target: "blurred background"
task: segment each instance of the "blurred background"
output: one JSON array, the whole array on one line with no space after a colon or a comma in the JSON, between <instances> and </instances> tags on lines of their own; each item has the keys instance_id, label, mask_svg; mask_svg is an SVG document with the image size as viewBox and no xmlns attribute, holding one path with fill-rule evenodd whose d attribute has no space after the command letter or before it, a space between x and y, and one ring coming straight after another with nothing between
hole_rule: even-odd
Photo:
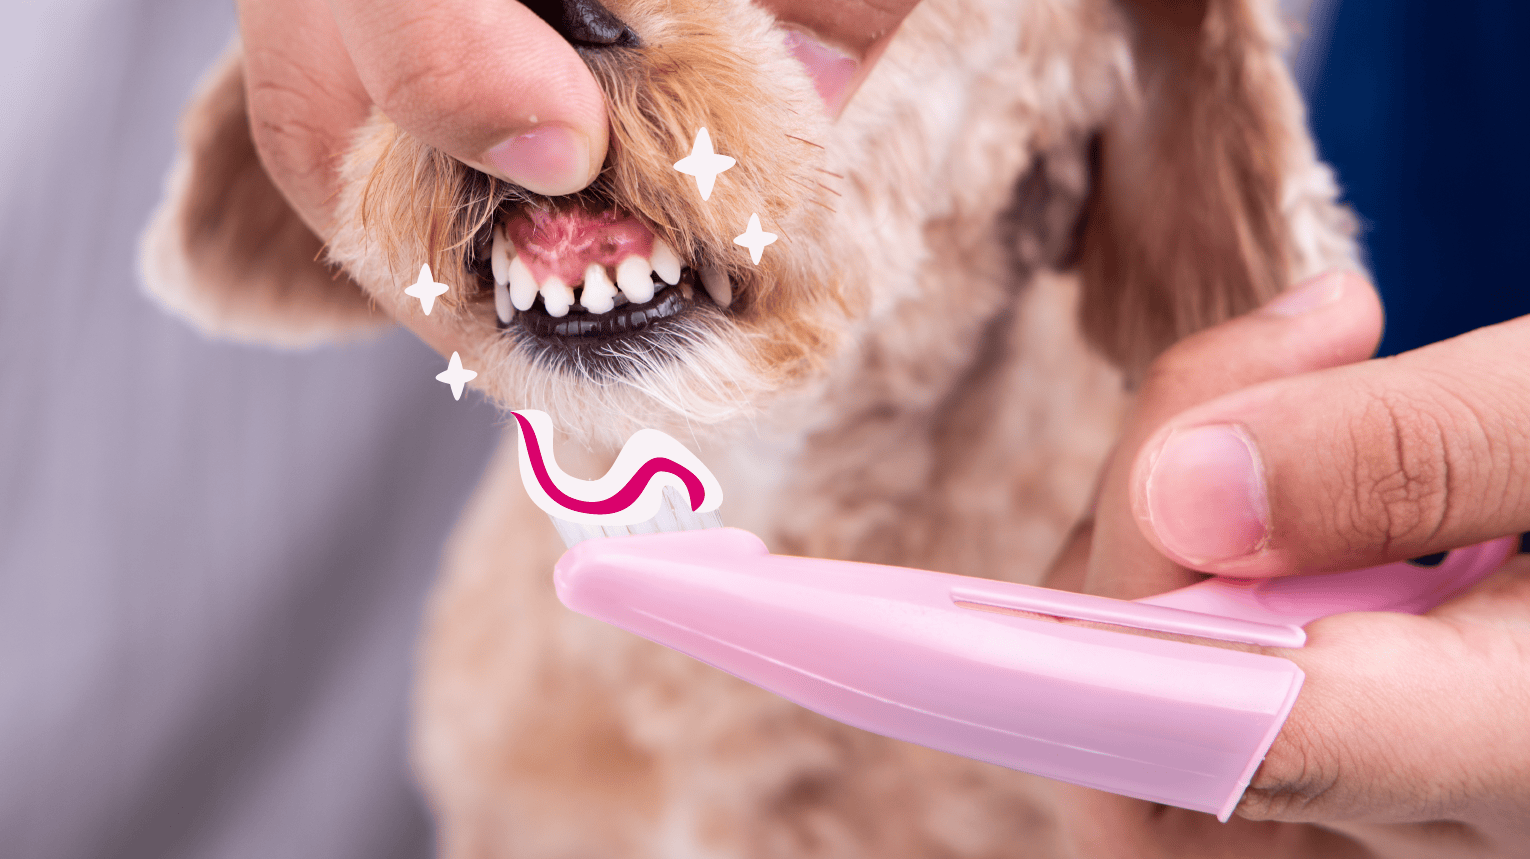
<instances>
[{"instance_id":1,"label":"blurred background","mask_svg":"<svg viewBox=\"0 0 1530 859\"><path fill-rule=\"evenodd\" d=\"M0 855L8 859L319 859L429 856L430 823L405 768L408 681L421 610L442 543L486 460L499 418L474 395L456 403L434 378L441 360L403 332L345 347L286 354L204 340L151 305L136 285L134 246L171 158L176 117L191 87L234 30L232 3L197 0L0 1L0 475ZM1313 127L1363 225L1370 263L1387 302L1389 354L1530 311L1530 295L1517 268L1526 229L1525 108L1530 7L1508 1L1449 4L1407 0L1288 0L1304 34L1291 59L1311 104Z\"/></svg>"},{"instance_id":2,"label":"blurred background","mask_svg":"<svg viewBox=\"0 0 1530 859\"><path fill-rule=\"evenodd\" d=\"M1380 354L1394 354L1530 312L1530 283L1520 267L1529 239L1530 167L1525 159L1530 122L1524 88L1530 81L1530 5L1509 0L1481 0L1457 4L1416 0L1315 0L1308 16L1309 37L1297 54L1296 65L1308 96L1311 124L1323 157L1335 168L1348 202L1360 218L1369 264L1387 308L1387 327Z\"/></svg>"}]
</instances>

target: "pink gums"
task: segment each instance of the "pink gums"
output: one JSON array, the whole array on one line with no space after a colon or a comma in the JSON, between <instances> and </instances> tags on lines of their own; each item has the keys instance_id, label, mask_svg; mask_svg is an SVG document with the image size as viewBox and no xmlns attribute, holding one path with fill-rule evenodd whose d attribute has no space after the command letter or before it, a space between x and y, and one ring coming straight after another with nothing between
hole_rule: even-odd
<instances>
[{"instance_id":1,"label":"pink gums","mask_svg":"<svg viewBox=\"0 0 1530 859\"><path fill-rule=\"evenodd\" d=\"M555 274L568 286L582 282L586 270L592 262L613 267L633 255L651 260L654 238L652 231L634 217L614 210L591 213L579 207L556 211L534 211L518 213L506 222L507 236L539 284Z\"/></svg>"},{"instance_id":2,"label":"pink gums","mask_svg":"<svg viewBox=\"0 0 1530 859\"><path fill-rule=\"evenodd\" d=\"M583 501L563 493L553 482L546 468L535 433L529 421L519 414L514 414L524 436L531 465L540 486L553 501L574 512L596 515L612 514L624 510L639 498L652 477L660 472L677 475L687 487L692 510L698 509L705 499L705 488L700 479L690 470L668 458L656 457L643 463L623 487L610 497L596 501Z\"/></svg>"}]
</instances>

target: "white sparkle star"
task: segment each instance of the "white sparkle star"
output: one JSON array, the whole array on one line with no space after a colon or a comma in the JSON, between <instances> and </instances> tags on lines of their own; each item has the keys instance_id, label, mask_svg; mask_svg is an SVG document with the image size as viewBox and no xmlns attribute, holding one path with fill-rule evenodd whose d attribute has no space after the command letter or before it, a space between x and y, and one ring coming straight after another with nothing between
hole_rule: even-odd
<instances>
[{"instance_id":1,"label":"white sparkle star","mask_svg":"<svg viewBox=\"0 0 1530 859\"><path fill-rule=\"evenodd\" d=\"M449 368L435 377L437 380L450 385L455 399L460 400L464 385L478 375L476 371L467 370L463 368L459 354L454 351L449 361Z\"/></svg>"},{"instance_id":2,"label":"white sparkle star","mask_svg":"<svg viewBox=\"0 0 1530 859\"><path fill-rule=\"evenodd\" d=\"M430 315L436 298L449 290L449 286L434 281L428 264L422 266L418 279L415 283L404 290L405 294L419 299L424 313Z\"/></svg>"},{"instance_id":3,"label":"white sparkle star","mask_svg":"<svg viewBox=\"0 0 1530 859\"><path fill-rule=\"evenodd\" d=\"M708 200L718 175L734 166L737 162L734 158L714 153L708 130L703 126L697 133L690 155L673 164L675 169L680 172L695 177L702 200Z\"/></svg>"},{"instance_id":4,"label":"white sparkle star","mask_svg":"<svg viewBox=\"0 0 1530 859\"><path fill-rule=\"evenodd\" d=\"M758 265L765 247L777 241L778 236L774 233L764 232L761 227L759 218L757 214L752 214L745 232L734 239L734 243L749 249L753 264Z\"/></svg>"}]
</instances>

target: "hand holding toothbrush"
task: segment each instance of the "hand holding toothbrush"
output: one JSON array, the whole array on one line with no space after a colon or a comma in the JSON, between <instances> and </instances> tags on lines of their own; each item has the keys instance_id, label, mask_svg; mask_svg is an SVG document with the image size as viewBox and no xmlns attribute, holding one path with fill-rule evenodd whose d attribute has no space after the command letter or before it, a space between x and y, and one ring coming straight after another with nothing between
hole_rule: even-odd
<instances>
[{"instance_id":1,"label":"hand holding toothbrush","mask_svg":"<svg viewBox=\"0 0 1530 859\"><path fill-rule=\"evenodd\" d=\"M1056 564L1052 585L1128 600L1193 584L1203 572L1250 578L1352 569L1414 557L1530 529L1530 316L1389 359L1362 363L1379 341L1382 314L1374 291L1355 274L1332 274L1295 288L1265 308L1188 339L1157 360L1144 381L1127 432L1104 476L1095 513ZM1382 855L1430 846L1457 855L1530 856L1530 556L1520 555L1486 582L1423 616L1372 613L1339 615L1310 624L1305 649L1278 652L1307 671L1306 689L1246 794L1233 823L1078 788L1062 787L1080 856L1301 856L1356 850L1352 838Z\"/></svg>"}]
</instances>

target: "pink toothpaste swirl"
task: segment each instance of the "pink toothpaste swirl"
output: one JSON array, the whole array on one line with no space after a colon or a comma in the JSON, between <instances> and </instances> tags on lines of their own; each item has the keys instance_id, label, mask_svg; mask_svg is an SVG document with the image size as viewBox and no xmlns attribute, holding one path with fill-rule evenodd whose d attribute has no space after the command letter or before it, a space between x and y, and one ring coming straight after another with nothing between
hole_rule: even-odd
<instances>
[{"instance_id":1,"label":"pink toothpaste swirl","mask_svg":"<svg viewBox=\"0 0 1530 859\"><path fill-rule=\"evenodd\" d=\"M607 526L631 525L651 519L657 514L665 485L683 490L693 513L715 511L721 504L722 492L715 478L697 457L672 437L655 429L642 429L628 440L608 473L598 480L586 481L565 474L552 457L550 447L553 430L550 418L540 411L522 410L512 412L520 429L519 455L523 483L535 503L551 516L568 521Z\"/></svg>"}]
</instances>

